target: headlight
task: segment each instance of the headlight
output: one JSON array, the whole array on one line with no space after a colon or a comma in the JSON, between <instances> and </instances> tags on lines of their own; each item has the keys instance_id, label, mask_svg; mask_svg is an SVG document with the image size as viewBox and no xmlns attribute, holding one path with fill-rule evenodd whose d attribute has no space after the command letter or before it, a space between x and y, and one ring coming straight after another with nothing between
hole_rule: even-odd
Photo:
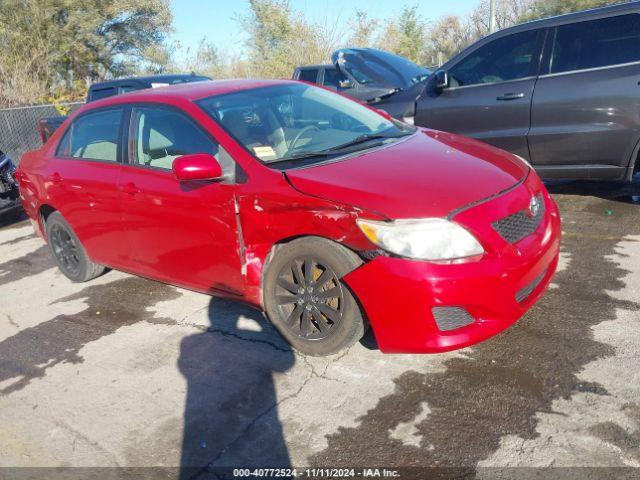
<instances>
[{"instance_id":1,"label":"headlight","mask_svg":"<svg viewBox=\"0 0 640 480\"><path fill-rule=\"evenodd\" d=\"M391 222L382 222L358 219L356 223L370 241L388 252L405 257L424 260L449 260L475 256L484 253L484 249L472 234L456 223L440 218L429 218L425 219L399 220Z\"/></svg>"}]
</instances>

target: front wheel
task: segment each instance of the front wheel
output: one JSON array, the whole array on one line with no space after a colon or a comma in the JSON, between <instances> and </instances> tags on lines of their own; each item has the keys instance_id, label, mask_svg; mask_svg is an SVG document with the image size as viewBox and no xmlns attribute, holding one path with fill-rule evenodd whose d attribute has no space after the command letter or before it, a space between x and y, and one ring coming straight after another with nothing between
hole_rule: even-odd
<instances>
[{"instance_id":1,"label":"front wheel","mask_svg":"<svg viewBox=\"0 0 640 480\"><path fill-rule=\"evenodd\" d=\"M59 212L54 212L47 218L45 226L47 240L50 250L55 261L62 273L73 282L85 282L99 276L105 271L105 267L95 263L90 260L78 238L70 226Z\"/></svg>"},{"instance_id":2,"label":"front wheel","mask_svg":"<svg viewBox=\"0 0 640 480\"><path fill-rule=\"evenodd\" d=\"M337 353L349 347L361 339L364 333L364 323L359 306L352 294L340 279L363 263L355 253L333 242L317 237L311 237L293 241L280 247L267 268L264 284L264 301L266 312L270 320L288 342L301 353L316 356L323 356Z\"/></svg>"}]
</instances>

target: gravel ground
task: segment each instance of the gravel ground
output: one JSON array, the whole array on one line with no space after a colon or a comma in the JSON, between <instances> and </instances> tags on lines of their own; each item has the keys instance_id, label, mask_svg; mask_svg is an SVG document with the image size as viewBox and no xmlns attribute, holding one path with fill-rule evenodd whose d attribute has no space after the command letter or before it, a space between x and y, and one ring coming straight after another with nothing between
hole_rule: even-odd
<instances>
[{"instance_id":1,"label":"gravel ground","mask_svg":"<svg viewBox=\"0 0 640 480\"><path fill-rule=\"evenodd\" d=\"M560 268L548 293L524 318L506 332L478 346L443 355L382 355L370 337L341 355L321 359L302 356L290 350L258 312L243 306L113 271L87 284L72 284L54 268L47 249L26 221L0 228L0 467L160 467L193 466L190 477L206 477L200 466L265 466L440 467L429 472L464 478L538 478L545 473L576 478L640 478L640 208L603 184L559 183L551 186L563 216L564 241ZM425 478L425 470L410 470L406 475Z\"/></svg>"}]
</instances>

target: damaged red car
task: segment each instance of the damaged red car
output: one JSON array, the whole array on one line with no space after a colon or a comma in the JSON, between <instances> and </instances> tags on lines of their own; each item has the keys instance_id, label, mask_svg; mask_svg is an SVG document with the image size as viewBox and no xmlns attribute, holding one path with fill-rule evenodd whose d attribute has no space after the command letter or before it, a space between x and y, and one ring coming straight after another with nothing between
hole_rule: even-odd
<instances>
[{"instance_id":1,"label":"damaged red car","mask_svg":"<svg viewBox=\"0 0 640 480\"><path fill-rule=\"evenodd\" d=\"M17 172L24 208L46 242L60 270L72 281L87 281L112 268L202 292L244 301L262 309L284 338L304 354L327 355L341 351L359 340L370 325L382 352L441 352L468 346L492 336L514 323L543 295L557 267L560 239L560 221L557 208L530 165L516 156L471 139L408 125L335 93L296 81L244 81L195 83L136 92L91 103L73 114L40 150L25 154Z\"/></svg>"}]
</instances>

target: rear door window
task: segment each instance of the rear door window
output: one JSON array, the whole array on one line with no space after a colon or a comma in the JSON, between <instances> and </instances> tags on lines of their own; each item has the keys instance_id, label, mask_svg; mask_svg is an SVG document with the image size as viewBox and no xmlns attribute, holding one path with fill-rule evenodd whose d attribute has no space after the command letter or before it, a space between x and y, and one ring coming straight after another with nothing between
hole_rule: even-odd
<instances>
[{"instance_id":1,"label":"rear door window","mask_svg":"<svg viewBox=\"0 0 640 480\"><path fill-rule=\"evenodd\" d=\"M302 69L304 70L300 70L298 80L312 83L316 83L319 69Z\"/></svg>"},{"instance_id":2,"label":"rear door window","mask_svg":"<svg viewBox=\"0 0 640 480\"><path fill-rule=\"evenodd\" d=\"M608 66L640 61L640 14L629 14L564 25L557 28L552 57L551 73L557 73Z\"/></svg>"},{"instance_id":3,"label":"rear door window","mask_svg":"<svg viewBox=\"0 0 640 480\"><path fill-rule=\"evenodd\" d=\"M534 70L538 63L534 61L539 42L539 38L544 32L540 30L531 30L502 37L478 48L449 70L452 86L464 86L495 83L524 78L535 74Z\"/></svg>"},{"instance_id":4,"label":"rear door window","mask_svg":"<svg viewBox=\"0 0 640 480\"><path fill-rule=\"evenodd\" d=\"M114 162L118 161L118 144L121 121L123 111L122 107L117 107L84 114L76 119L65 133L58 147L57 155L63 157Z\"/></svg>"},{"instance_id":5,"label":"rear door window","mask_svg":"<svg viewBox=\"0 0 640 480\"><path fill-rule=\"evenodd\" d=\"M347 81L347 77L341 72L335 69L325 69L324 72L323 85L330 87L339 88L343 87Z\"/></svg>"}]
</instances>

